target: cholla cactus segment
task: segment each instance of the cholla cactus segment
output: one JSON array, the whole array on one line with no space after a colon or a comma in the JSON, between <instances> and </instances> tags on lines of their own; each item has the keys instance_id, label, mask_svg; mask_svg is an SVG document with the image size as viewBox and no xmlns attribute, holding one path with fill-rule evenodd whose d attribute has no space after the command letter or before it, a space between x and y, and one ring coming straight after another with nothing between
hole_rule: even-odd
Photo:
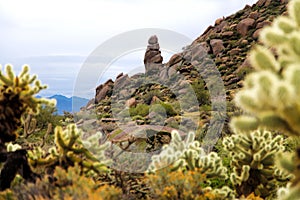
<instances>
[{"instance_id":1,"label":"cholla cactus segment","mask_svg":"<svg viewBox=\"0 0 300 200\"><path fill-rule=\"evenodd\" d=\"M111 145L107 142L103 144L98 143L101 139L101 134L93 135L83 139L83 134L81 130L77 129L76 124L69 124L64 131L61 127L56 127L55 132L55 140L56 148L50 148L46 154L41 148L38 148L28 152L30 162L32 166L46 165L56 167L54 166L59 165L65 167L71 164L78 163L82 166L84 171L88 173L92 171L96 173L101 173L107 170L107 166L110 161L104 154L105 150Z\"/></svg>"},{"instance_id":2,"label":"cholla cactus segment","mask_svg":"<svg viewBox=\"0 0 300 200\"><path fill-rule=\"evenodd\" d=\"M300 195L300 190L299 190L296 188L300 186L295 187L291 187L291 185L289 185L285 188L280 188L277 193L278 197L278 200L298 200Z\"/></svg>"},{"instance_id":3,"label":"cholla cactus segment","mask_svg":"<svg viewBox=\"0 0 300 200\"><path fill-rule=\"evenodd\" d=\"M7 152L13 152L17 150L22 149L22 147L18 144L14 144L10 142L10 143L7 144Z\"/></svg>"},{"instance_id":4,"label":"cholla cactus segment","mask_svg":"<svg viewBox=\"0 0 300 200\"><path fill-rule=\"evenodd\" d=\"M226 179L227 177L227 169L223 165L221 160L219 156L214 152L207 154L205 152L200 146L199 142L194 140L195 135L191 132L188 134L186 139L182 140L178 132L174 131L172 133L172 138L171 142L167 145L163 146L162 152L158 155L152 156L152 162L147 170L150 172L163 168L163 167L172 166L172 170L182 169L183 170L193 170L196 168L201 169L204 174L209 178L216 177Z\"/></svg>"},{"instance_id":5,"label":"cholla cactus segment","mask_svg":"<svg viewBox=\"0 0 300 200\"><path fill-rule=\"evenodd\" d=\"M299 12L300 0L292 0L289 5L289 16L281 16L274 20L272 26L263 29L260 36L260 40L264 46L257 46L250 54L252 66L256 67L256 72L246 76L244 88L237 94L235 99L237 104L246 111L256 118L256 121L252 120L248 126L246 123L238 123L241 119L234 120L232 127L241 130L249 130L250 127L253 130L259 126L276 129L280 129L291 135L300 135L300 104L299 100L300 96L300 40Z\"/></svg>"},{"instance_id":6,"label":"cholla cactus segment","mask_svg":"<svg viewBox=\"0 0 300 200\"><path fill-rule=\"evenodd\" d=\"M275 166L275 155L284 151L284 138L280 135L274 136L271 132L267 131L256 130L248 134L237 134L224 138L223 143L225 151L227 152L231 159L231 166L233 171L230 175L230 179L237 191L239 195L248 196L252 191L256 195L263 197L266 197L275 192L278 187L279 182L283 183L289 181L292 177L292 176Z\"/></svg>"},{"instance_id":7,"label":"cholla cactus segment","mask_svg":"<svg viewBox=\"0 0 300 200\"><path fill-rule=\"evenodd\" d=\"M9 64L5 68L5 73L3 73L0 65L0 122L1 142L5 143L6 142L14 141L16 139L18 130L21 126L21 118L24 113L27 112L35 114L38 113L39 109L42 104L49 104L53 106L55 105L55 101L51 101L41 98L36 98L34 97L37 93L46 88L46 86L41 84L39 80L37 80L37 76L33 76L29 75L29 66L24 66L22 71L17 77Z\"/></svg>"},{"instance_id":8,"label":"cholla cactus segment","mask_svg":"<svg viewBox=\"0 0 300 200\"><path fill-rule=\"evenodd\" d=\"M235 197L235 193L232 189L227 186L223 186L222 188L214 189L213 189L210 187L208 187L204 188L204 191L208 191L215 195L217 198L218 199L234 200L236 199Z\"/></svg>"}]
</instances>

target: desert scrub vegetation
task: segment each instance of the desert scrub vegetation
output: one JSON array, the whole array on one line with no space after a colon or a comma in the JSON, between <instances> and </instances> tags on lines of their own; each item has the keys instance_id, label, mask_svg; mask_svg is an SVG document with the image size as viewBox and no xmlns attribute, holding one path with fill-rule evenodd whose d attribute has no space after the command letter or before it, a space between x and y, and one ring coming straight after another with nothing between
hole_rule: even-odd
<instances>
[{"instance_id":1,"label":"desert scrub vegetation","mask_svg":"<svg viewBox=\"0 0 300 200\"><path fill-rule=\"evenodd\" d=\"M300 80L300 0L293 0L289 2L288 15L279 17L268 27L263 29L260 36L260 43L249 53L253 72L245 76L244 87L235 95L235 102L239 107L241 116L233 117L231 123L232 134L219 140L218 152L208 152L195 137L195 133L180 134L177 130L172 132L170 142L162 147L159 151L152 154L151 160L136 160L133 153L124 157L120 156L125 152L109 141L104 141L102 133L98 132L94 135L87 134L70 123L61 123L52 118L52 110L47 110L47 106L54 106L54 102L34 96L46 88L36 77L29 74L29 68L25 66L19 75L15 75L10 64L0 71L0 160L1 164L0 181L0 199L7 199L194 199L280 199L297 200L300 195L300 149L299 145L300 117L299 104ZM53 126L51 134L52 143L48 139L45 146L33 144L36 140L30 139L43 137L43 132L35 131L36 127L45 130L49 121ZM152 105L142 104L129 108L130 116L143 119L149 114L149 110ZM157 109L164 108L168 116L177 116L176 109L164 102L159 102ZM142 169L147 161L146 171L138 173L121 171L127 166L135 165L136 169ZM204 100L203 105L209 105L206 92L196 94ZM203 82L195 83L195 88L204 88ZM28 123L25 132L23 123ZM147 100L154 99L152 93ZM115 157L109 157L110 152Z\"/></svg>"},{"instance_id":2,"label":"desert scrub vegetation","mask_svg":"<svg viewBox=\"0 0 300 200\"><path fill-rule=\"evenodd\" d=\"M94 180L86 181L83 177L90 178L101 172L106 173L107 159L104 159L104 150L109 144L97 145L97 141L101 136L100 134L87 137L83 142L81 133L72 123L64 129L58 125L55 129L54 146L48 149L48 153L40 147L24 148L16 142L21 130L26 115L38 115L43 105L48 105L54 108L55 102L52 100L34 97L41 90L47 87L42 85L35 75L31 76L29 73L29 67L25 66L20 74L16 76L10 65L6 65L4 74L0 69L0 107L1 113L0 124L1 138L0 142L1 152L1 165L0 184L1 196L6 199L33 199L37 198L44 199L64 199L65 197L58 196L64 191L70 191L70 187L77 191L81 189L89 188L91 191L95 189L96 184L86 184ZM76 178L76 174L82 176L82 179ZM74 195L72 191L70 194L66 194L66 198L70 195ZM40 114L41 121L46 120ZM110 187L102 183L101 187ZM54 123L53 119L49 118L49 122ZM116 194L118 194L118 189L115 190ZM86 146L90 147L88 152ZM74 166L73 170L68 168ZM69 182L69 186L64 185ZM86 195L83 191L81 195ZM71 178L75 178L72 180L67 180ZM48 194L46 188L49 188ZM84 184L87 186L82 188ZM101 196L105 197L105 193Z\"/></svg>"}]
</instances>

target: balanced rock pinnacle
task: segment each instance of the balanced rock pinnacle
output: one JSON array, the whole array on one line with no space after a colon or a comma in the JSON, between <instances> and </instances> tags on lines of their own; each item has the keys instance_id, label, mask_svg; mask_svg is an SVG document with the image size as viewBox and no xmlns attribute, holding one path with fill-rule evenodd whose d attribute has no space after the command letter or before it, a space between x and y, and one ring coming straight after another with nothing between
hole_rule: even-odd
<instances>
[{"instance_id":1,"label":"balanced rock pinnacle","mask_svg":"<svg viewBox=\"0 0 300 200\"><path fill-rule=\"evenodd\" d=\"M144 61L146 72L147 73L151 71L159 70L162 66L163 57L161 55L160 47L158 41L158 39L156 35L154 35L149 38L148 43L147 49L144 57Z\"/></svg>"}]
</instances>

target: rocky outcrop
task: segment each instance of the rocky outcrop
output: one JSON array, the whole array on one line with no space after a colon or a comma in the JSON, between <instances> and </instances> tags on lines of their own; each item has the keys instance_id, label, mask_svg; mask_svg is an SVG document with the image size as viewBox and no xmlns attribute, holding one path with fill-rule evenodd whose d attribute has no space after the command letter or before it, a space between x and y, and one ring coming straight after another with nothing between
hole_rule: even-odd
<instances>
[{"instance_id":1,"label":"rocky outcrop","mask_svg":"<svg viewBox=\"0 0 300 200\"><path fill-rule=\"evenodd\" d=\"M145 53L144 60L145 67L146 73L147 73L158 70L162 67L163 58L161 55L160 47L158 41L158 39L156 35L154 35L149 38L148 43L147 49Z\"/></svg>"},{"instance_id":2,"label":"rocky outcrop","mask_svg":"<svg viewBox=\"0 0 300 200\"><path fill-rule=\"evenodd\" d=\"M125 75L122 73L118 75L116 79L114 84L114 88L115 90L119 90L123 88L127 85L130 84L130 79L128 75L129 74L125 74Z\"/></svg>"},{"instance_id":3,"label":"rocky outcrop","mask_svg":"<svg viewBox=\"0 0 300 200\"><path fill-rule=\"evenodd\" d=\"M156 84L149 82L149 77L142 73L131 76L122 73L117 76L114 82L110 80L96 88L95 102L97 105L88 104L91 109L95 107L98 116L101 120L97 120L97 125L100 124L113 142L117 143L131 139L132 135L136 140L145 139L149 145L149 135L145 135L143 131L160 132L161 127L155 126L149 126L158 115L154 112L150 112L146 117L136 116L131 116L125 120L117 122L126 126L126 130L121 131L117 129L115 114L123 114L123 105L130 110L134 110L141 104L147 104L145 107L167 102L175 103L177 94L184 96L189 92L184 86L200 80L204 72L210 73L209 67L210 63L216 67L223 80L226 91L227 100L231 101L237 91L243 84L244 75L248 73L252 70L249 61L246 57L250 49L257 43L260 31L264 27L269 25L276 16L281 15L285 13L288 0L258 0L258 2L252 6L247 5L245 8L230 16L221 18L216 20L214 25L209 26L193 43L185 47L183 51L172 56L168 62L163 64L158 38L154 35L149 38L144 60L146 74L155 75L155 81L157 76L158 80L164 80L160 84ZM162 122L166 128L175 127L179 124L190 128L198 125L202 127L205 133L206 128L209 123L211 116L210 112L200 109L200 120L196 121L185 119L179 115L174 117L166 116L166 119L158 121L158 125ZM188 108L187 112L195 112L199 110L198 106ZM202 89L207 89L213 82L207 81ZM139 131L136 127L137 124L149 124L141 126L145 127ZM222 134L228 133L228 127L225 122L225 127ZM202 73L197 70L197 67L201 67ZM162 131L170 133L171 129ZM117 89L117 93L111 93ZM89 122L94 125L93 121ZM172 91L176 91L175 95ZM114 112L112 112L112 104Z\"/></svg>"},{"instance_id":4,"label":"rocky outcrop","mask_svg":"<svg viewBox=\"0 0 300 200\"><path fill-rule=\"evenodd\" d=\"M210 41L210 45L212 49L214 55L218 55L223 49L224 51L224 47L225 48L223 44L223 40L219 39L213 39Z\"/></svg>"},{"instance_id":5,"label":"rocky outcrop","mask_svg":"<svg viewBox=\"0 0 300 200\"><path fill-rule=\"evenodd\" d=\"M192 52L192 57L203 57L203 52L207 53L211 60L213 60L221 75L228 94L228 101L233 98L231 90L236 90L241 86L240 82L247 71L252 70L245 61L248 52L258 40L259 34L262 28L269 25L276 16L284 14L286 11L286 7L288 0L273 1L269 0L260 0L251 6L246 5L245 8L230 16L221 18L216 20L214 25L209 26L202 35L197 38L189 47L182 52L174 55L165 65L169 68L176 69L179 73L183 75L188 79L198 78L200 76L193 66L196 66L190 61L195 61L195 59L186 59L191 55L189 50L196 49L197 51L197 46L202 46L204 50L201 54ZM165 78L165 73L161 75Z\"/></svg>"},{"instance_id":6,"label":"rocky outcrop","mask_svg":"<svg viewBox=\"0 0 300 200\"><path fill-rule=\"evenodd\" d=\"M246 36L250 28L254 25L255 21L255 20L251 18L247 18L242 20L237 24L237 32L241 34L242 36Z\"/></svg>"},{"instance_id":7,"label":"rocky outcrop","mask_svg":"<svg viewBox=\"0 0 300 200\"><path fill-rule=\"evenodd\" d=\"M105 82L106 83L100 85L96 88L95 103L96 104L97 104L102 100L106 98L104 97L110 97L112 93L114 83L110 78L109 80Z\"/></svg>"}]
</instances>

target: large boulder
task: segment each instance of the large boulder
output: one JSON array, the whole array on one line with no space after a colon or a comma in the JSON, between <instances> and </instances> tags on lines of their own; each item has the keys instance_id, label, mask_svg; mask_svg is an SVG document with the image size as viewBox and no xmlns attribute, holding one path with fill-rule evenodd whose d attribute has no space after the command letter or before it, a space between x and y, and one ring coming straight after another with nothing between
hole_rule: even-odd
<instances>
[{"instance_id":1,"label":"large boulder","mask_svg":"<svg viewBox=\"0 0 300 200\"><path fill-rule=\"evenodd\" d=\"M121 89L130 84L130 79L128 75L128 74L123 75L123 73L119 75L118 75L115 81L114 85L114 89L117 90Z\"/></svg>"},{"instance_id":2,"label":"large boulder","mask_svg":"<svg viewBox=\"0 0 300 200\"><path fill-rule=\"evenodd\" d=\"M105 99L106 96L111 96L114 84L114 83L110 78L109 80L105 82L106 83L100 85L96 88L95 103L96 104L98 104L101 100Z\"/></svg>"},{"instance_id":3,"label":"large boulder","mask_svg":"<svg viewBox=\"0 0 300 200\"><path fill-rule=\"evenodd\" d=\"M210 41L210 45L212 49L214 55L218 55L221 51L223 51L225 47L224 48L223 41L220 39L213 39Z\"/></svg>"},{"instance_id":4,"label":"large boulder","mask_svg":"<svg viewBox=\"0 0 300 200\"><path fill-rule=\"evenodd\" d=\"M246 36L251 27L253 27L253 26L255 22L255 20L251 18L247 18L242 20L237 24L237 32L241 34L242 36Z\"/></svg>"}]
</instances>

